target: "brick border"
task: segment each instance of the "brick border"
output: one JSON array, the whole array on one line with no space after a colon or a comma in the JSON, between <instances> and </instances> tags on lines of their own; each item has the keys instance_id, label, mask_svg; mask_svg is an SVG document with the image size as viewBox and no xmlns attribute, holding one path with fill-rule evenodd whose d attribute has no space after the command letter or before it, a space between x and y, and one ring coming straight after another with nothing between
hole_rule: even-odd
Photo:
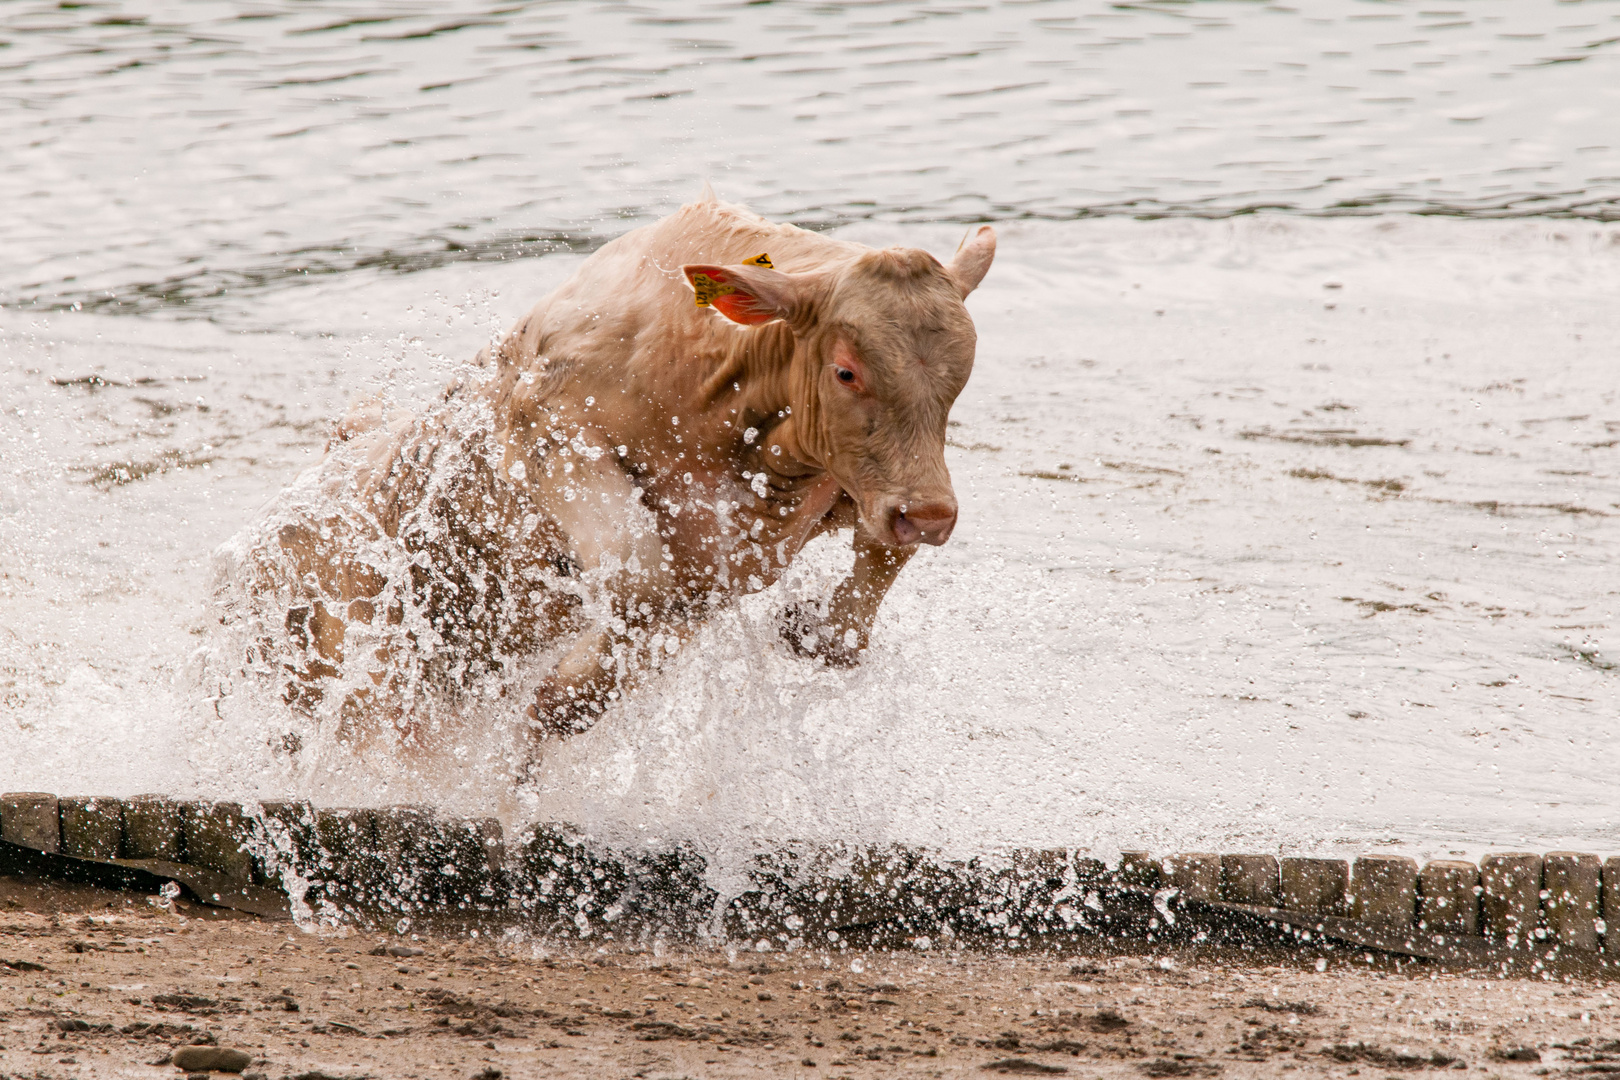
<instances>
[{"instance_id":1,"label":"brick border","mask_svg":"<svg viewBox=\"0 0 1620 1080\"><path fill-rule=\"evenodd\" d=\"M628 853L599 849L565 826L540 826L508 841L496 820L444 818L425 807L317 808L303 802L228 803L144 795L121 799L26 793L0 794L0 842L77 864L100 864L178 881L200 902L284 917L294 905L283 883L292 882L298 903L313 914L372 923L409 915L507 913L568 935L707 931L771 947L793 943L836 946L864 928L920 944L965 933L988 934L1010 942L1066 932L1165 940L1178 916L1287 941L1323 941L1399 954L1491 964L1541 954L1620 962L1620 858L1573 852L1489 854L1476 863L1371 854L1349 860L1250 854L1125 852L1114 869L1080 853L1022 850L1003 862L941 862L915 849L849 850L792 847L754 859L750 889L724 906L704 882L705 860L691 849Z\"/></svg>"}]
</instances>

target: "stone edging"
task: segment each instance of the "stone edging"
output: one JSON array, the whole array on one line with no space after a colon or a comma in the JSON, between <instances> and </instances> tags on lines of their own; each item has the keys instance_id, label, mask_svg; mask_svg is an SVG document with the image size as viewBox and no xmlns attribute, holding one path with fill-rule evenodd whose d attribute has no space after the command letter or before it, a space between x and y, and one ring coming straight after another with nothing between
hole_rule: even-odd
<instances>
[{"instance_id":1,"label":"stone edging","mask_svg":"<svg viewBox=\"0 0 1620 1080\"><path fill-rule=\"evenodd\" d=\"M1493 965L1545 955L1620 963L1620 900L1620 859L1573 852L1491 854L1478 863L1370 854L1347 860L1244 854L1126 852L1115 869L1079 853L1021 850L1004 862L941 862L925 852L897 847L879 851L789 847L754 860L748 889L724 905L704 881L705 860L689 849L625 853L598 848L563 826L540 827L508 841L495 819L449 819L420 806L321 810L297 801L244 805L143 795L124 800L13 792L0 796L0 841L53 860L41 871L66 875L93 867L182 884L199 902L283 916L293 907L287 886L313 914L372 923L413 916L485 913L513 917L568 935L714 931L767 948L796 943L835 947L864 931L921 945L965 934L991 935L1009 944L1065 933L1145 940L1203 940L1213 930L1227 940L1327 943L1419 957Z\"/></svg>"}]
</instances>

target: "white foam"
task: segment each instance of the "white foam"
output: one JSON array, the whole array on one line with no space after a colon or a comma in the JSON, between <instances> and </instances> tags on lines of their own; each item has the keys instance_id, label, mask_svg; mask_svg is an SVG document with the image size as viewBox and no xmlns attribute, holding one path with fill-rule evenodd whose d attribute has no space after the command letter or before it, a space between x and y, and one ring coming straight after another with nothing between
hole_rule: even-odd
<instances>
[{"instance_id":1,"label":"white foam","mask_svg":"<svg viewBox=\"0 0 1620 1080\"><path fill-rule=\"evenodd\" d=\"M380 769L326 747L301 771L272 749L284 725L270 714L255 728L217 722L193 655L210 642L205 560L306 464L351 393L382 383L421 395L571 265L563 260L343 281L282 294L259 311L277 334L84 315L3 319L0 681L0 788L123 795L141 790L314 797L329 804L428 798L456 811L574 820L615 841L685 839L720 857L790 838L925 843L959 854L1028 845L1313 851L1400 841L1414 853L1567 845L1602 851L1615 823L1613 717L1620 404L1614 376L1620 229L1567 222L1302 221L1262 216L1227 222L1107 222L1004 226L998 263L971 303L981 334L979 367L956 410L949 458L964 511L952 543L913 560L886 603L867 664L849 673L806 664L779 645L774 615L789 597L830 589L843 553L821 543L784 585L725 614L597 729L548 751L536 789L516 794L499 772L508 706L468 709L463 749L423 768ZM157 461L165 448L215 460L100 490L84 479L116 456ZM957 229L867 225L849 236L951 250ZM57 387L49 378L168 379L136 389ZM381 333L353 330L359 309ZM177 409L200 393L210 412Z\"/></svg>"}]
</instances>

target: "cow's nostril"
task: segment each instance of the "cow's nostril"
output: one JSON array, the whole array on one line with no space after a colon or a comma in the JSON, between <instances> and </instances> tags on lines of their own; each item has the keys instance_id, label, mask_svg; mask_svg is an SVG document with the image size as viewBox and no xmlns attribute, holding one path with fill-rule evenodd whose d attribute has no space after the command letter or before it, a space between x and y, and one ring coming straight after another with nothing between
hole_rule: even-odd
<instances>
[{"instance_id":1,"label":"cow's nostril","mask_svg":"<svg viewBox=\"0 0 1620 1080\"><path fill-rule=\"evenodd\" d=\"M903 545L918 543L943 544L953 530L957 514L956 507L942 503L931 503L894 509L891 521L891 527L897 542Z\"/></svg>"}]
</instances>

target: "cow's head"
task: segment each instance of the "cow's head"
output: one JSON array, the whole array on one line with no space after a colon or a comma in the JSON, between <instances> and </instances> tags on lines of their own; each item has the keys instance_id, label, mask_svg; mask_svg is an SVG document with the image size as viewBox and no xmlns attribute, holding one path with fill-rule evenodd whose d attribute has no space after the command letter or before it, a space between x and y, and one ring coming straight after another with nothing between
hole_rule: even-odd
<instances>
[{"instance_id":1,"label":"cow's head","mask_svg":"<svg viewBox=\"0 0 1620 1080\"><path fill-rule=\"evenodd\" d=\"M902 248L867 251L834 269L793 274L755 265L690 265L682 268L690 280L707 287L714 306L734 322L751 325L784 319L796 338L792 407L798 444L836 479L858 505L864 526L877 541L893 545L945 544L957 520L957 503L944 458L948 412L972 373L976 333L963 302L986 274L996 250L994 229L983 225L965 241L948 267L921 250Z\"/></svg>"}]
</instances>

